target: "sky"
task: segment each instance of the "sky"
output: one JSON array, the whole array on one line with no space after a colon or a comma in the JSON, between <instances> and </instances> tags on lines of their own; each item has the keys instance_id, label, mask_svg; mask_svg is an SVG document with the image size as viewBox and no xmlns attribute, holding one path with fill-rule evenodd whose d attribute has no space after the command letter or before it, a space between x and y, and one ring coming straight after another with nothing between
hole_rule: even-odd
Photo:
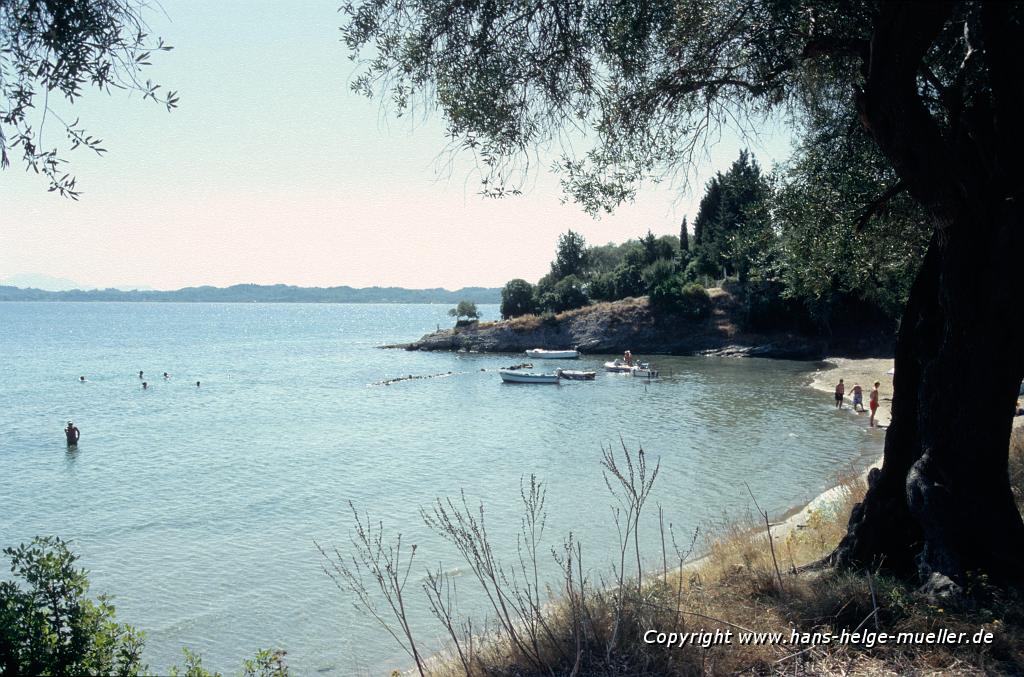
<instances>
[{"instance_id":1,"label":"sky","mask_svg":"<svg viewBox=\"0 0 1024 677\"><path fill-rule=\"evenodd\" d=\"M704 182L749 146L765 169L788 156L789 138L781 124L766 128L757 141L726 133L691 170L688 182L665 182L644 187L634 202L596 220L565 199L543 156L523 195L495 200L481 197L471 158L447 154L441 115L426 110L412 119L396 118L382 102L353 94L348 88L356 69L340 39L339 0L310 0L306 2L166 0L147 16L153 33L175 47L172 52L156 54L142 76L180 93L180 107L170 112L135 93L90 91L70 109L56 105L64 119L79 118L90 134L101 138L108 152L100 158L80 149L66 154L82 194L77 202L48 193L45 178L24 171L16 162L0 175L0 279L28 274L73 280L84 287L141 287L171 289L195 285L267 284L431 287L498 286L517 276L534 282L547 271L559 234L572 227L592 244L617 242L646 233L678 234L682 216L694 217ZM51 124L44 128L43 146L60 143L60 130Z\"/></svg>"}]
</instances>

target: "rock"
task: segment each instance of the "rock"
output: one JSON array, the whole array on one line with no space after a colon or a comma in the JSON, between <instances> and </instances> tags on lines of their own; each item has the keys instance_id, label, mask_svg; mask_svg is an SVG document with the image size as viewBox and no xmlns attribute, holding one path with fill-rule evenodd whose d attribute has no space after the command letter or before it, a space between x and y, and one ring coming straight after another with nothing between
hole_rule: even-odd
<instances>
[{"instance_id":1,"label":"rock","mask_svg":"<svg viewBox=\"0 0 1024 677\"><path fill-rule=\"evenodd\" d=\"M963 589L949 577L938 572L933 572L925 584L918 589L918 594L922 596L931 604L945 606L957 606L963 601Z\"/></svg>"}]
</instances>

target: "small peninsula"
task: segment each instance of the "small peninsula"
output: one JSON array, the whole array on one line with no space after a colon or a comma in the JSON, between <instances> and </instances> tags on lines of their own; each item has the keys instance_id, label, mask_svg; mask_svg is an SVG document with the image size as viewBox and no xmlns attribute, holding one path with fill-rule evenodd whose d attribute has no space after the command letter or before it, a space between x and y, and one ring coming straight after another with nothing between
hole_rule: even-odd
<instances>
[{"instance_id":1,"label":"small peninsula","mask_svg":"<svg viewBox=\"0 0 1024 677\"><path fill-rule=\"evenodd\" d=\"M885 328L867 327L856 333L847 332L840 335L811 334L794 331L746 331L739 321L741 306L735 294L721 288L708 289L711 306L710 313L701 319L653 310L647 296L593 304L555 314L521 316L503 321L471 323L430 333L413 342L383 346L410 350L514 353L537 347L556 349L576 348L585 353L614 354L629 350L639 354L704 355L759 357L809 360L838 355L850 357L878 357L891 355L894 338Z\"/></svg>"}]
</instances>

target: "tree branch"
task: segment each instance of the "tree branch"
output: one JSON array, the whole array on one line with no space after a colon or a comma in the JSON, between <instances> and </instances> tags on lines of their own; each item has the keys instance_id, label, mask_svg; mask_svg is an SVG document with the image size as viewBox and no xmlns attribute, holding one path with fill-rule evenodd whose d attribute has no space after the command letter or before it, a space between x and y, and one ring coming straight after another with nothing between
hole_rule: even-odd
<instances>
[{"instance_id":1,"label":"tree branch","mask_svg":"<svg viewBox=\"0 0 1024 677\"><path fill-rule=\"evenodd\" d=\"M862 121L911 193L931 214L938 228L949 226L963 207L963 191L956 174L957 168L949 145L921 99L917 83L925 55L941 31L951 12L951 3L912 2L904 3L889 0L882 3L872 38L865 87L857 96L857 105Z\"/></svg>"},{"instance_id":2,"label":"tree branch","mask_svg":"<svg viewBox=\"0 0 1024 677\"><path fill-rule=\"evenodd\" d=\"M870 220L870 219L884 209L892 198L901 193L907 190L907 184L903 179L899 180L870 203L862 214L858 218L855 225L855 231L860 233Z\"/></svg>"}]
</instances>

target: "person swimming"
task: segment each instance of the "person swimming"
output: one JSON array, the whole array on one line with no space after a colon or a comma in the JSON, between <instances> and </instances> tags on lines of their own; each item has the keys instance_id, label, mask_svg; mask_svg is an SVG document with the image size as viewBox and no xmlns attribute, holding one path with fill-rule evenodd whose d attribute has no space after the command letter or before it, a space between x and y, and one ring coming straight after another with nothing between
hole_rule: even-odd
<instances>
[{"instance_id":1,"label":"person swimming","mask_svg":"<svg viewBox=\"0 0 1024 677\"><path fill-rule=\"evenodd\" d=\"M163 377L165 380L170 378L170 376L168 372L163 372Z\"/></svg>"},{"instance_id":2,"label":"person swimming","mask_svg":"<svg viewBox=\"0 0 1024 677\"><path fill-rule=\"evenodd\" d=\"M144 373L141 369L138 373L138 376L141 380L143 377L143 373Z\"/></svg>"},{"instance_id":3,"label":"person swimming","mask_svg":"<svg viewBox=\"0 0 1024 677\"><path fill-rule=\"evenodd\" d=\"M200 381L196 381L195 385L196 385L197 388L200 387Z\"/></svg>"},{"instance_id":4,"label":"person swimming","mask_svg":"<svg viewBox=\"0 0 1024 677\"><path fill-rule=\"evenodd\" d=\"M144 390L148 389L148 383L144 381L142 384L143 391Z\"/></svg>"},{"instance_id":5,"label":"person swimming","mask_svg":"<svg viewBox=\"0 0 1024 677\"><path fill-rule=\"evenodd\" d=\"M68 447L76 446L80 438L80 431L74 424L72 421L68 421L65 430L64 430Z\"/></svg>"},{"instance_id":6,"label":"person swimming","mask_svg":"<svg viewBox=\"0 0 1024 677\"><path fill-rule=\"evenodd\" d=\"M83 375L78 378L80 378L80 382L85 382L86 380L85 376Z\"/></svg>"}]
</instances>

